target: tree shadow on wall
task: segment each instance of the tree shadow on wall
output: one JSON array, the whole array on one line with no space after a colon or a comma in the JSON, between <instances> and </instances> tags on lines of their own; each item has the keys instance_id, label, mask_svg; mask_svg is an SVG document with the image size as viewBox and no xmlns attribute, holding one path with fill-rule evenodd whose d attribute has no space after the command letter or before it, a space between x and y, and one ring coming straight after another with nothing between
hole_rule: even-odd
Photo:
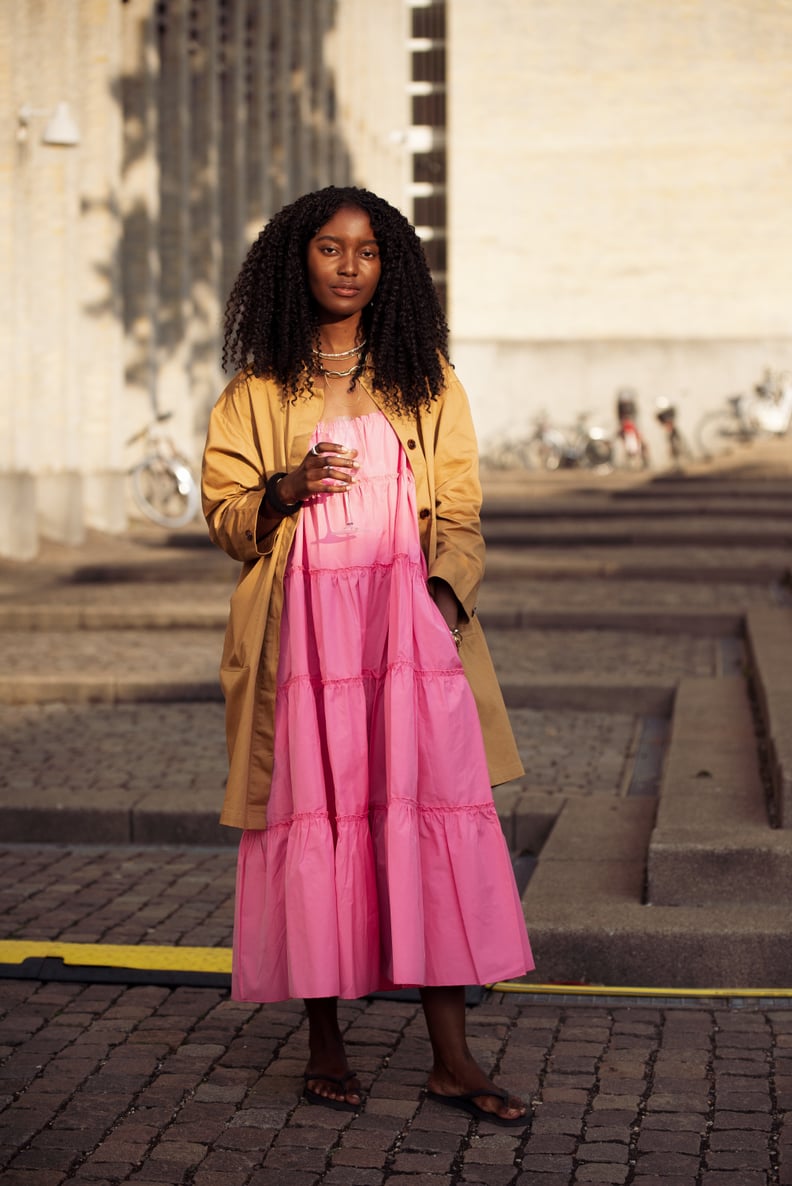
<instances>
[{"instance_id":1,"label":"tree shadow on wall","mask_svg":"<svg viewBox=\"0 0 792 1186\"><path fill-rule=\"evenodd\" d=\"M120 199L122 234L116 255L99 268L108 298L88 307L93 314L120 313L125 341L125 386L127 396L155 414L187 399L194 431L201 434L224 379L220 365L223 311L231 285L250 242L275 211L304 192L329 184L353 184L351 155L337 125L334 75L326 60L325 45L338 15L335 2L313 0L308 7L309 29L299 20L306 6L273 4L270 0L233 0L223 5L158 2L144 19L125 6L122 19L136 22L125 35L134 46L135 69L125 72L110 93L123 112L123 157ZM176 389L167 375L180 377Z\"/></svg>"}]
</instances>

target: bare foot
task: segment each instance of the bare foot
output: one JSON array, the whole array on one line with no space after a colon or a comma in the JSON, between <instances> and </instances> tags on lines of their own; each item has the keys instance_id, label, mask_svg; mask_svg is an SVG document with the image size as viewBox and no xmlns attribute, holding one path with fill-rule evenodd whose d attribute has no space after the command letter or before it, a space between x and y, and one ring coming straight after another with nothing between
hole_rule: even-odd
<instances>
[{"instance_id":1,"label":"bare foot","mask_svg":"<svg viewBox=\"0 0 792 1186\"><path fill-rule=\"evenodd\" d=\"M361 1105L360 1084L356 1075L346 1066L342 1069L327 1070L309 1066L306 1070L304 1078L306 1090L323 1099L338 1103L345 1103L355 1108Z\"/></svg>"}]
</instances>

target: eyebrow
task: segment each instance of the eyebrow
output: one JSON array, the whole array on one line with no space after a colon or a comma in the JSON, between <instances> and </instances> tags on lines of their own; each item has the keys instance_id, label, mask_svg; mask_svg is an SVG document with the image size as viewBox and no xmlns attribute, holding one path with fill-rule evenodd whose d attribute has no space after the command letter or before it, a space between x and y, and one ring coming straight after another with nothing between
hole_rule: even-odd
<instances>
[{"instance_id":1,"label":"eyebrow","mask_svg":"<svg viewBox=\"0 0 792 1186\"><path fill-rule=\"evenodd\" d=\"M319 235L315 236L316 241L327 240L337 243L343 242L341 236L335 236L327 234L325 235ZM360 246L369 245L374 245L378 246L378 241L372 237L371 239L358 241Z\"/></svg>"}]
</instances>

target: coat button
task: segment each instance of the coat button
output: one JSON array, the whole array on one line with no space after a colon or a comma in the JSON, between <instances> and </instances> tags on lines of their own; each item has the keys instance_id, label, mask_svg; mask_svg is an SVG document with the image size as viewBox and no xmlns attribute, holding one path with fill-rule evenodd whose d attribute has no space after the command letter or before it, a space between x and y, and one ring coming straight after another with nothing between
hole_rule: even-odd
<instances>
[{"instance_id":1,"label":"coat button","mask_svg":"<svg viewBox=\"0 0 792 1186\"><path fill-rule=\"evenodd\" d=\"M419 513L419 519L425 519L430 516L431 511L427 508L422 508Z\"/></svg>"},{"instance_id":2,"label":"coat button","mask_svg":"<svg viewBox=\"0 0 792 1186\"><path fill-rule=\"evenodd\" d=\"M253 532L249 530L248 529L245 533L246 538L249 542L253 540Z\"/></svg>"},{"instance_id":3,"label":"coat button","mask_svg":"<svg viewBox=\"0 0 792 1186\"><path fill-rule=\"evenodd\" d=\"M412 450L416 448L416 441L411 438L407 440L407 447Z\"/></svg>"}]
</instances>

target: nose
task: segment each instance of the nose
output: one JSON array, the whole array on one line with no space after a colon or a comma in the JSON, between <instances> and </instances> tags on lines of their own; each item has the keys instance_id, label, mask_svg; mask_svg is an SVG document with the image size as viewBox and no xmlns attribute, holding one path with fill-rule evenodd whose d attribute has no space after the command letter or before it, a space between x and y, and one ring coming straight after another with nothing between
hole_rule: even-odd
<instances>
[{"instance_id":1,"label":"nose","mask_svg":"<svg viewBox=\"0 0 792 1186\"><path fill-rule=\"evenodd\" d=\"M351 249L342 253L340 257L338 267L339 273L346 275L355 275L357 272L357 258L355 252Z\"/></svg>"}]
</instances>

